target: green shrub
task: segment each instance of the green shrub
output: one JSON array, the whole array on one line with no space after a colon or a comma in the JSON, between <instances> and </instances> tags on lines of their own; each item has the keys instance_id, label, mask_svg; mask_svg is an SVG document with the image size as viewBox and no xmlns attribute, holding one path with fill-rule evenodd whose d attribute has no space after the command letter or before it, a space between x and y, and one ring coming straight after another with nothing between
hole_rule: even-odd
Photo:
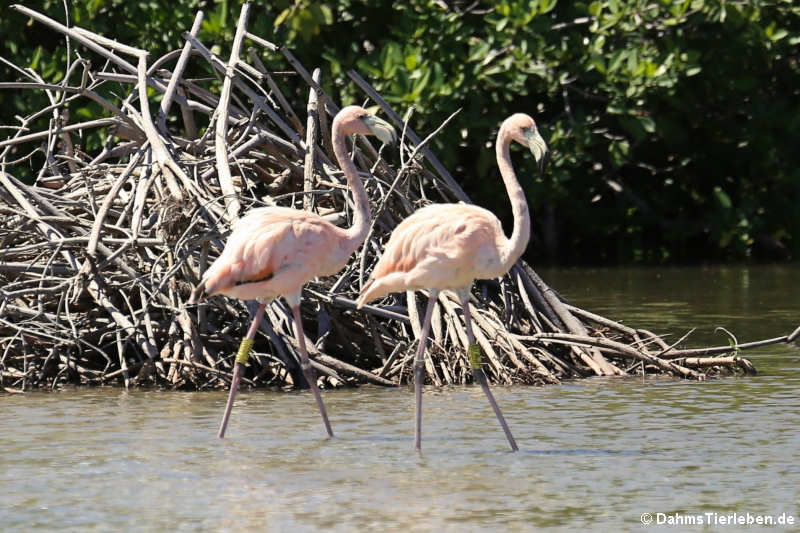
<instances>
[{"instance_id":1,"label":"green shrub","mask_svg":"<svg viewBox=\"0 0 800 533\"><path fill-rule=\"evenodd\" d=\"M534 216L534 243L529 256L573 263L624 262L693 262L705 260L800 258L800 153L797 149L800 93L800 9L790 1L658 0L571 2L548 0L509 0L490 2L406 0L402 2L280 0L253 3L250 31L291 48L307 67L322 66L325 88L342 103L361 102L365 96L347 79L346 70L356 68L402 114L409 105L416 108L412 126L422 133L432 130L459 107L460 115L437 138L433 147L475 201L499 213L510 229L510 210L494 164L493 138L500 122L513 111L533 114L554 154L544 178L537 175L530 158L516 158ZM208 43L230 43L240 3L193 0L137 2L95 0L70 7L72 22L160 54L180 45L198 7L208 13L200 38ZM0 22L0 32L7 36L0 53L36 70L52 82L63 76L64 39L31 26L24 17L11 13ZM4 124L44 103L42 97L0 92ZM63 21L62 2L46 1L36 7ZM295 87L296 110L302 110L307 96ZM81 117L97 112L89 106L74 111ZM20 78L8 68L2 78Z\"/></svg>"}]
</instances>

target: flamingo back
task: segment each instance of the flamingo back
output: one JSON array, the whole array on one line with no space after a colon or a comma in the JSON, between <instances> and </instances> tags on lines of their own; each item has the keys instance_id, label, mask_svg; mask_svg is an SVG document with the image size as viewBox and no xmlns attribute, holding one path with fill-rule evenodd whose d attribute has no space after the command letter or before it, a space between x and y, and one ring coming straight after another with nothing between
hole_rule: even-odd
<instances>
[{"instance_id":1,"label":"flamingo back","mask_svg":"<svg viewBox=\"0 0 800 533\"><path fill-rule=\"evenodd\" d=\"M271 300L280 295L297 294L304 283L316 276L330 275L340 270L347 260L340 245L344 231L332 225L314 213L279 207L253 209L236 223L222 253L203 275L207 295L221 294L241 299Z\"/></svg>"},{"instance_id":2,"label":"flamingo back","mask_svg":"<svg viewBox=\"0 0 800 533\"><path fill-rule=\"evenodd\" d=\"M503 273L502 254L506 241L500 222L490 211L473 205L461 204L434 204L418 210L396 227L386 245L383 253L358 301L361 305L392 292L432 288L443 289L458 289L470 285L474 279L497 277Z\"/></svg>"}]
</instances>

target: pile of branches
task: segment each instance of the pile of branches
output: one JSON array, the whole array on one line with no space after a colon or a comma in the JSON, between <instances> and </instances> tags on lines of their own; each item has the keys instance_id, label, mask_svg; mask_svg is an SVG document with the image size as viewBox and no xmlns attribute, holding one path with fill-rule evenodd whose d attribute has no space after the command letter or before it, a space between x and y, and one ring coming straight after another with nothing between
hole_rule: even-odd
<instances>
[{"instance_id":1,"label":"pile of branches","mask_svg":"<svg viewBox=\"0 0 800 533\"><path fill-rule=\"evenodd\" d=\"M151 61L148 53L74 26L68 27L26 7L12 6L101 60L99 69L76 52L61 83L46 83L34 70L17 68L24 81L0 83L0 90L44 91L51 104L9 128L13 133L0 144L0 387L9 392L68 384L117 384L192 389L228 387L237 346L256 304L217 297L196 305L187 303L204 270L221 251L232 224L252 206L278 205L311 210L342 226L352 223L352 201L331 147L330 124L339 107L320 86L320 71L310 74L288 50L247 32L249 5L243 6L228 60L219 57L196 38L204 15L199 12L182 48ZM352 138L352 153L370 197L374 220L367 240L342 273L306 284L302 307L311 355L323 387L368 383L392 386L409 379L425 293L394 295L358 311L353 303L394 227L416 209L431 202L470 201L426 144L436 131L423 140L409 127L410 112L402 119L362 77L351 71L348 76L364 91L367 102L380 108L402 133L400 149L377 148L364 137ZM506 277L476 284L473 294L475 334L487 357L486 373L494 383L549 383L592 375L667 374L696 380L726 372L754 373L754 367L737 353L748 345L681 351L656 334L617 323L566 303L521 260ZM291 312L282 300L268 306L243 382L252 386L303 386ZM433 316L431 348L425 361L429 384L466 384L471 378L462 313L454 295L443 292ZM70 123L66 109L76 99L90 99L107 111L107 118ZM310 89L305 111L289 102L281 82L297 75ZM93 131L102 131L108 142L92 156L77 148L75 139ZM37 153L45 158L32 184L23 183L14 174ZM203 63L215 75L200 79L184 75L190 62ZM100 89L110 82L129 88L127 93L108 100ZM31 133L29 125L49 116L49 129ZM285 62L280 72L265 67L262 57ZM244 42L252 43L245 60ZM789 336L760 343L787 341Z\"/></svg>"}]
</instances>

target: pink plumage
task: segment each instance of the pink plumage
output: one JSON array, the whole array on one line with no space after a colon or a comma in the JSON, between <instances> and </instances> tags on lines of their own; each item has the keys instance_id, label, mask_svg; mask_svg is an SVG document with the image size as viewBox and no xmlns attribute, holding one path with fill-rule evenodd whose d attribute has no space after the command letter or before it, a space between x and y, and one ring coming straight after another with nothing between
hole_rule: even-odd
<instances>
[{"instance_id":1,"label":"pink plumage","mask_svg":"<svg viewBox=\"0 0 800 533\"><path fill-rule=\"evenodd\" d=\"M260 304L235 362L230 391L219 432L220 439L224 436L245 362L265 310L265 304L282 295L291 308L295 324L301 369L314 395L328 435L333 434L306 349L300 310L300 297L303 284L314 277L334 274L344 266L352 253L363 241L369 228L370 211L367 194L346 148L345 137L351 133L376 136L385 143L393 142L396 134L390 125L357 106L347 106L337 114L332 124L332 141L335 154L352 192L354 201L353 226L347 229L338 228L314 213L282 207L269 207L254 209L236 222L222 252L205 273L196 291L211 295L220 294L245 300L256 299Z\"/></svg>"},{"instance_id":2,"label":"pink plumage","mask_svg":"<svg viewBox=\"0 0 800 533\"><path fill-rule=\"evenodd\" d=\"M358 300L359 305L393 292L434 288L456 290L471 284L473 280L498 277L504 273L504 255L506 239L498 219L489 211L478 206L463 204L434 204L420 209L399 224L392 234L378 263Z\"/></svg>"},{"instance_id":3,"label":"pink plumage","mask_svg":"<svg viewBox=\"0 0 800 533\"><path fill-rule=\"evenodd\" d=\"M400 223L393 232L380 259L358 299L359 306L392 292L433 288L461 291L468 290L474 280L499 277L509 270L524 251L528 241L530 223L525 195L516 178L510 161L509 147L512 140L530 147L540 165L545 161L547 150L532 118L524 114L515 114L504 121L498 134L497 145L497 161L511 201L514 215L514 229L510 239L506 237L496 216L488 210L470 204L433 204L420 209Z\"/></svg>"},{"instance_id":4,"label":"pink plumage","mask_svg":"<svg viewBox=\"0 0 800 533\"><path fill-rule=\"evenodd\" d=\"M415 358L414 373L416 404L415 447L421 450L421 419L422 383L424 379L424 351L433 311L440 289L454 290L461 301L474 379L481 386L513 450L519 449L491 392L480 364L480 348L476 345L470 321L469 300L470 289L474 279L496 278L507 272L525 250L530 235L530 220L524 193L517 180L511 164L509 149L512 140L527 146L532 150L541 171L547 158L547 148L532 118L524 114L515 114L505 120L499 130L496 145L497 162L511 202L514 216L514 227L510 238L505 237L498 218L486 209L466 204L434 204L418 210L396 227L357 302L358 308L388 293L429 288L429 299Z\"/></svg>"},{"instance_id":5,"label":"pink plumage","mask_svg":"<svg viewBox=\"0 0 800 533\"><path fill-rule=\"evenodd\" d=\"M343 267L352 251L347 245L346 231L333 225L314 213L281 207L266 207L252 210L236 223L222 253L206 272L203 278L208 295L220 294L245 300L250 299L269 301L279 296L299 293L304 283L313 277L332 275Z\"/></svg>"},{"instance_id":6,"label":"pink plumage","mask_svg":"<svg viewBox=\"0 0 800 533\"><path fill-rule=\"evenodd\" d=\"M203 275L206 294L221 294L241 299L256 299L263 302L282 296L290 300L290 305L298 305L302 284L315 277L334 274L344 266L352 253L363 241L369 228L370 211L367 195L345 145L345 136L352 133L377 136L384 142L393 142L395 134L391 126L358 106L349 106L342 109L335 118L332 127L332 137L335 153L353 194L355 207L353 225L350 229L339 228L310 212L281 207L270 207L254 209L236 223L222 253Z\"/></svg>"}]
</instances>

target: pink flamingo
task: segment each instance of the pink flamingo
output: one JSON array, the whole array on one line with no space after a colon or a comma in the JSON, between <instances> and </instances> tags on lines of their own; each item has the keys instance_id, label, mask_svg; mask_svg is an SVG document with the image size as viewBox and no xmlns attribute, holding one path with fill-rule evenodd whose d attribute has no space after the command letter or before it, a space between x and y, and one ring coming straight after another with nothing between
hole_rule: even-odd
<instances>
[{"instance_id":1,"label":"pink flamingo","mask_svg":"<svg viewBox=\"0 0 800 533\"><path fill-rule=\"evenodd\" d=\"M390 125L358 106L347 106L337 114L332 125L332 138L334 151L354 196L353 227L346 229L336 227L314 213L282 207L255 208L236 223L222 253L204 274L194 294L220 294L244 300L255 299L260 303L251 325L237 355L229 395L218 436L224 437L241 375L267 304L282 294L293 313L303 373L312 391L329 437L333 434L307 353L300 312L301 290L306 281L315 277L335 274L344 266L351 255L363 242L369 229L370 213L368 196L346 147L345 136L349 134L375 135L384 143L393 143L397 135Z\"/></svg>"},{"instance_id":2,"label":"pink flamingo","mask_svg":"<svg viewBox=\"0 0 800 533\"><path fill-rule=\"evenodd\" d=\"M359 308L368 302L392 292L423 289L430 290L423 327L416 354L414 370L416 404L415 447L421 450L421 402L424 366L423 357L433 309L440 290L453 290L459 298L462 306L469 345L468 352L474 378L484 391L513 450L519 449L488 386L486 377L481 367L481 350L473 335L469 305L470 290L474 279L498 278L510 269L525 250L529 239L530 223L525 195L517 180L510 158L510 145L513 140L530 148L542 173L548 154L547 147L531 117L524 114L514 114L503 122L496 141L497 162L512 205L514 224L511 238L507 239L496 216L489 211L475 205L459 204L433 204L418 210L395 228L380 259L357 301Z\"/></svg>"}]
</instances>

